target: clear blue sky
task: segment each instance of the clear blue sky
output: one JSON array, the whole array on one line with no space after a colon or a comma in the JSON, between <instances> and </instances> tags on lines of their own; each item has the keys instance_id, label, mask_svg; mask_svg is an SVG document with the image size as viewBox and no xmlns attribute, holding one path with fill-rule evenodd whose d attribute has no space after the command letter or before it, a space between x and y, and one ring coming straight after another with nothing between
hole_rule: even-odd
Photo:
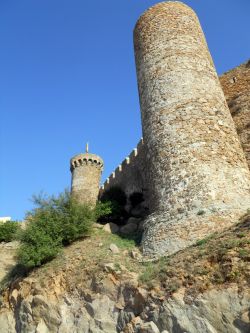
<instances>
[{"instance_id":1,"label":"clear blue sky","mask_svg":"<svg viewBox=\"0 0 250 333\"><path fill-rule=\"evenodd\" d=\"M57 193L70 186L69 160L74 155L83 151L86 141L90 141L90 151L99 154L105 162L104 180L135 146L141 135L140 115L134 62L132 33L136 20L143 11L159 1L151 0L0 0L0 183L0 216L11 216L15 219L22 219L26 211L32 207L30 199L33 194L42 190L50 194ZM250 56L250 0L185 0L197 13L202 24L218 73L220 74L247 60Z\"/></svg>"}]
</instances>

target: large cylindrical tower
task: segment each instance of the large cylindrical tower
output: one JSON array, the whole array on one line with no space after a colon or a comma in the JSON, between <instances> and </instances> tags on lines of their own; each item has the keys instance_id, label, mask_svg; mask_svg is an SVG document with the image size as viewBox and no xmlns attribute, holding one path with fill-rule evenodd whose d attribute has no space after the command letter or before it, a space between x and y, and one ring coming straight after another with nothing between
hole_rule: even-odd
<instances>
[{"instance_id":1,"label":"large cylindrical tower","mask_svg":"<svg viewBox=\"0 0 250 333\"><path fill-rule=\"evenodd\" d=\"M88 204L91 206L95 206L98 198L99 191L100 179L103 168L103 161L98 155L88 153L88 149L86 149L86 153L77 155L72 158L70 162L70 169L72 173L71 192L72 197L76 199L79 203L84 204Z\"/></svg>"},{"instance_id":2,"label":"large cylindrical tower","mask_svg":"<svg viewBox=\"0 0 250 333\"><path fill-rule=\"evenodd\" d=\"M144 253L150 255L170 254L187 246L215 231L221 230L235 222L250 206L250 176L245 157L238 139L232 118L225 100L198 18L192 9L180 2L163 2L152 7L139 18L134 31L134 43L137 74L142 118L142 123L149 175L149 197L151 215L147 218L142 243Z\"/></svg>"}]
</instances>

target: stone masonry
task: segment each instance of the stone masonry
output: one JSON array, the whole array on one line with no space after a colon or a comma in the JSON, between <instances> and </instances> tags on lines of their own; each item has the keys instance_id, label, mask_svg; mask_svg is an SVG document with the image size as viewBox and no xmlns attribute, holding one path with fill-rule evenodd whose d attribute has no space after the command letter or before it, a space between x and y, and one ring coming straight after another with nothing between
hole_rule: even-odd
<instances>
[{"instance_id":1,"label":"stone masonry","mask_svg":"<svg viewBox=\"0 0 250 333\"><path fill-rule=\"evenodd\" d=\"M225 96L242 146L250 168L250 60L245 63L227 72L220 77L220 82ZM145 164L145 147L143 143L143 139L141 139L137 146L111 174L103 184L100 190L100 194L114 186L118 186L123 189L127 196L134 192L141 192L144 196L147 205L148 185L148 179L146 174L147 168Z\"/></svg>"},{"instance_id":2,"label":"stone masonry","mask_svg":"<svg viewBox=\"0 0 250 333\"><path fill-rule=\"evenodd\" d=\"M229 226L243 214L250 205L250 173L236 131L201 28L197 17L191 8L179 2L163 2L152 7L139 18L134 31L135 56L142 118L143 135L146 152L146 164L148 168L149 200L150 214L146 222L142 242L144 255L156 256L175 252L214 232Z\"/></svg>"},{"instance_id":3,"label":"stone masonry","mask_svg":"<svg viewBox=\"0 0 250 333\"><path fill-rule=\"evenodd\" d=\"M98 196L99 191L100 179L103 168L103 161L98 155L87 153L77 155L72 158L70 162L70 169L72 174L71 193L72 197L76 199L79 203L84 204L90 204L91 206L95 206Z\"/></svg>"},{"instance_id":4,"label":"stone masonry","mask_svg":"<svg viewBox=\"0 0 250 333\"><path fill-rule=\"evenodd\" d=\"M220 81L230 110L235 123L236 129L238 134L244 151L248 162L249 170L250 168L250 59L249 61L224 74L220 77Z\"/></svg>"},{"instance_id":5,"label":"stone masonry","mask_svg":"<svg viewBox=\"0 0 250 333\"><path fill-rule=\"evenodd\" d=\"M248 62L222 75L219 82L198 18L191 8L180 2L168 2L158 3L149 9L139 18L134 31L134 40L136 64L142 120L143 138L129 156L122 162L101 187L100 195L112 186L120 186L129 195L134 192L142 192L150 211L145 223L142 244L144 255L155 256L171 254L188 246L216 231L229 227L250 207L250 175L246 159L250 161L249 153L250 141L249 129L250 109L250 63ZM103 163L99 156L87 154L76 155L71 161L72 181L72 194L84 203L91 198L92 202L96 202L99 180Z\"/></svg>"},{"instance_id":6,"label":"stone masonry","mask_svg":"<svg viewBox=\"0 0 250 333\"><path fill-rule=\"evenodd\" d=\"M107 190L112 187L118 186L120 188L125 192L127 197L131 194L137 192L143 193L144 197L147 197L147 185L146 166L144 162L145 160L145 151L144 146L143 139L141 139L138 144L133 150L114 171L107 179L101 187L100 192L100 196Z\"/></svg>"}]
</instances>

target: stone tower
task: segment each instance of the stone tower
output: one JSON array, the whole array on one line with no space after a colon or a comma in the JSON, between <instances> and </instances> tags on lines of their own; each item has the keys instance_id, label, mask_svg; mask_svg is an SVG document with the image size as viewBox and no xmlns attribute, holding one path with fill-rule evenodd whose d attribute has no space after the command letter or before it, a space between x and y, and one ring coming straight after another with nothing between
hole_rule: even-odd
<instances>
[{"instance_id":1,"label":"stone tower","mask_svg":"<svg viewBox=\"0 0 250 333\"><path fill-rule=\"evenodd\" d=\"M248 162L249 170L250 168L250 58L247 62L222 75L220 78L220 82L224 91L225 96L233 118L236 128L239 137Z\"/></svg>"},{"instance_id":2,"label":"stone tower","mask_svg":"<svg viewBox=\"0 0 250 333\"><path fill-rule=\"evenodd\" d=\"M90 154L88 151L88 143L86 149L86 153L77 155L73 157L70 161L70 169L72 173L71 193L72 197L76 199L79 203L84 204L89 204L94 207L98 198L100 179L103 168L103 160L98 156L94 154Z\"/></svg>"},{"instance_id":3,"label":"stone tower","mask_svg":"<svg viewBox=\"0 0 250 333\"><path fill-rule=\"evenodd\" d=\"M146 161L149 173L149 190L150 214L146 221L142 244L144 255L154 255L171 254L215 232L231 225L250 207L250 176L245 157L237 136L232 118L225 100L198 18L191 8L180 2L162 2L149 9L139 18L134 31L134 41L136 65L141 109L143 134L146 153Z\"/></svg>"}]
</instances>

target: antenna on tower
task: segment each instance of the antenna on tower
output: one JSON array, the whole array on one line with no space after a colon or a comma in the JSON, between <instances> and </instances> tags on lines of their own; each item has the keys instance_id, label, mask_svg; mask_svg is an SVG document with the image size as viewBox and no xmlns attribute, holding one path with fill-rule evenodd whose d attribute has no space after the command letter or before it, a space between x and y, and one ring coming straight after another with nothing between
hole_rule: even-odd
<instances>
[{"instance_id":1,"label":"antenna on tower","mask_svg":"<svg viewBox=\"0 0 250 333\"><path fill-rule=\"evenodd\" d=\"M86 151L84 152L88 153L89 151L89 143L87 141L86 146Z\"/></svg>"}]
</instances>

